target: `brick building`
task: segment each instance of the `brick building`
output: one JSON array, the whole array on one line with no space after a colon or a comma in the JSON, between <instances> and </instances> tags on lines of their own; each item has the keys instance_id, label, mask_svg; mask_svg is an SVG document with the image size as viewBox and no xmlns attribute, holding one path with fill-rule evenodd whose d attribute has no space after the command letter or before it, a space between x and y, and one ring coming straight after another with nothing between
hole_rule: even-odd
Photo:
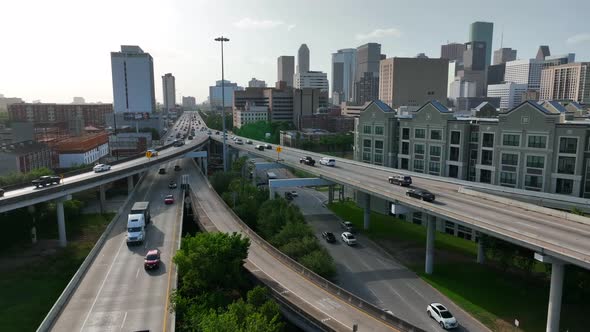
<instances>
[{"instance_id":1,"label":"brick building","mask_svg":"<svg viewBox=\"0 0 590 332\"><path fill-rule=\"evenodd\" d=\"M101 128L105 128L105 114L113 113L113 104L66 104L44 103L19 103L17 104L12 104L8 106L9 120L12 122L32 122L36 128L51 127L58 127L71 129L75 126L77 122L81 121L81 127L91 126Z\"/></svg>"},{"instance_id":2,"label":"brick building","mask_svg":"<svg viewBox=\"0 0 590 332\"><path fill-rule=\"evenodd\" d=\"M58 155L59 165L60 168L65 168L83 165L87 165L95 163L102 157L108 155L109 151L109 137L105 132L77 137L72 137L59 142L54 147L54 149Z\"/></svg>"},{"instance_id":3,"label":"brick building","mask_svg":"<svg viewBox=\"0 0 590 332\"><path fill-rule=\"evenodd\" d=\"M25 141L23 142L8 144L3 143L0 147L0 175L5 175L13 172L26 173L38 168L46 167L47 168L53 168L56 162L55 155L47 145L38 143L31 141Z\"/></svg>"}]
</instances>

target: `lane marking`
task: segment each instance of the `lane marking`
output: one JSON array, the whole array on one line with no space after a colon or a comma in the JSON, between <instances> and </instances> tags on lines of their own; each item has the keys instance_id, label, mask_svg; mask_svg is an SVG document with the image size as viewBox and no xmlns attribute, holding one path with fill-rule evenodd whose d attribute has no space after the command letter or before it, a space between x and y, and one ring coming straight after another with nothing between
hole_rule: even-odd
<instances>
[{"instance_id":1,"label":"lane marking","mask_svg":"<svg viewBox=\"0 0 590 332\"><path fill-rule=\"evenodd\" d=\"M136 274L135 278L137 279L139 274L140 268L138 268Z\"/></svg>"},{"instance_id":2,"label":"lane marking","mask_svg":"<svg viewBox=\"0 0 590 332\"><path fill-rule=\"evenodd\" d=\"M120 328L122 330L124 326L126 320L127 314L127 312L125 312L123 320L121 325Z\"/></svg>"}]
</instances>

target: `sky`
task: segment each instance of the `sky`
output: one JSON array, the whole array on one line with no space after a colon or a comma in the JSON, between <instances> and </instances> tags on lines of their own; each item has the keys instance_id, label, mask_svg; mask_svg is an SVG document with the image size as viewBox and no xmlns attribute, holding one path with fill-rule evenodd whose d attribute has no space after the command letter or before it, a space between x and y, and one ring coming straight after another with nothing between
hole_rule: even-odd
<instances>
[{"instance_id":1,"label":"sky","mask_svg":"<svg viewBox=\"0 0 590 332\"><path fill-rule=\"evenodd\" d=\"M324 71L331 75L331 54L339 49L356 47L369 42L379 42L386 57L414 56L422 52L431 57L440 57L440 44L468 41L469 23L476 21L494 22L493 50L499 48L503 30L503 46L518 49L518 59L534 58L539 45L549 45L552 54L576 53L576 61L590 61L590 27L587 20L590 4L588 0L499 0L491 1L469 0L417 0L409 1L387 0L299 0L295 1L273 0L228 1L180 0L155 1L151 0L103 0L99 1L61 0L4 0L2 4L0 63L0 93L8 97L20 97L26 101L71 102L74 96L84 97L87 102L113 102L110 52L120 50L120 45L138 45L153 57L157 101L162 101L162 75L170 72L176 77L177 103L181 96L196 96L198 104L207 99L209 86L221 78L220 44L213 39L223 34L231 40L224 45L225 78L245 87L252 76L266 81L272 87L277 79L277 56L296 55L300 44L306 43L310 50L310 69Z\"/></svg>"}]
</instances>

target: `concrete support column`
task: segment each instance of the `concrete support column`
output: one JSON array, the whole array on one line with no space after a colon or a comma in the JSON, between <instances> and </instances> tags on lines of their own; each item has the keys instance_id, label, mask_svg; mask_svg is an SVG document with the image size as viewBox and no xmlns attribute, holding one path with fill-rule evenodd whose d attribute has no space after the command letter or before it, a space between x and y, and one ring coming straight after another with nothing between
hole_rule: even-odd
<instances>
[{"instance_id":1,"label":"concrete support column","mask_svg":"<svg viewBox=\"0 0 590 332\"><path fill-rule=\"evenodd\" d=\"M128 190L128 194L130 194L133 189L134 185L134 180L132 175L127 177Z\"/></svg>"},{"instance_id":2,"label":"concrete support column","mask_svg":"<svg viewBox=\"0 0 590 332\"><path fill-rule=\"evenodd\" d=\"M274 189L274 188L269 187L269 198L270 200L274 199L275 194Z\"/></svg>"},{"instance_id":3,"label":"concrete support column","mask_svg":"<svg viewBox=\"0 0 590 332\"><path fill-rule=\"evenodd\" d=\"M334 200L334 194L335 190L334 189L334 185L330 185L329 187L328 185L328 204L332 204Z\"/></svg>"},{"instance_id":4,"label":"concrete support column","mask_svg":"<svg viewBox=\"0 0 590 332\"><path fill-rule=\"evenodd\" d=\"M435 233L436 227L436 220L434 216L427 215L427 235L425 267L426 274L433 274L434 250Z\"/></svg>"},{"instance_id":5,"label":"concrete support column","mask_svg":"<svg viewBox=\"0 0 590 332\"><path fill-rule=\"evenodd\" d=\"M57 211L58 225L59 243L61 247L66 247L67 245L66 233L65 220L64 209L63 204L64 200L58 200L57 203Z\"/></svg>"},{"instance_id":6,"label":"concrete support column","mask_svg":"<svg viewBox=\"0 0 590 332\"><path fill-rule=\"evenodd\" d=\"M485 249L481 239L479 239L477 249L478 249L477 254L477 263L480 264L484 264L485 260L485 253L484 249Z\"/></svg>"},{"instance_id":7,"label":"concrete support column","mask_svg":"<svg viewBox=\"0 0 590 332\"><path fill-rule=\"evenodd\" d=\"M99 186L99 192L100 208L100 212L104 214L106 211L106 201L105 186L104 184Z\"/></svg>"},{"instance_id":8,"label":"concrete support column","mask_svg":"<svg viewBox=\"0 0 590 332\"><path fill-rule=\"evenodd\" d=\"M364 217L364 229L367 231L370 225L370 195L366 193L364 193L364 205L363 209Z\"/></svg>"},{"instance_id":9,"label":"concrete support column","mask_svg":"<svg viewBox=\"0 0 590 332\"><path fill-rule=\"evenodd\" d=\"M559 332L560 319L560 315L562 299L563 284L564 274L564 264L559 261L554 261L552 264L550 291L548 309L546 332Z\"/></svg>"}]
</instances>

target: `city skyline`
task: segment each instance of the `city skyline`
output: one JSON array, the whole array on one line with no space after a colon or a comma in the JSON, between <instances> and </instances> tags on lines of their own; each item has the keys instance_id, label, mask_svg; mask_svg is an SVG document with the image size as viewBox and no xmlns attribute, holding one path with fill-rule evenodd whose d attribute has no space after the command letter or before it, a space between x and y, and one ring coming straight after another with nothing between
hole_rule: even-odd
<instances>
[{"instance_id":1,"label":"city skyline","mask_svg":"<svg viewBox=\"0 0 590 332\"><path fill-rule=\"evenodd\" d=\"M343 15L357 18L345 24L337 18L326 18L322 14L336 2L330 1L319 3L305 1L295 4L275 4L269 1L254 1L257 5L223 2L212 4L181 1L175 4L162 4L149 1L140 7L133 2L115 5L114 1L86 4L63 0L50 3L38 2L32 12L30 4L7 3L7 12L13 13L0 22L0 27L12 33L6 35L5 42L13 51L3 53L0 63L0 92L7 97L19 97L29 102L36 99L46 102L70 102L73 96L82 96L89 102L113 102L109 53L124 45L138 45L154 58L154 77L170 72L176 76L177 101L182 96L196 96L198 104L206 100L209 86L220 79L219 49L213 39L220 32L230 38L225 54L226 78L244 87L253 76L266 81L271 87L276 80L276 58L282 55L295 55L303 42L309 46L312 69L325 72L331 77L331 55L339 49L354 48L369 42L380 43L387 57L413 57L422 51L430 57L440 57L440 46L449 42L466 43L469 38L469 25L476 21L494 22L493 51L500 48L500 39L503 31L503 46L517 49L519 59L533 58L539 45L549 45L553 54L576 53L576 61L590 61L590 30L582 20L568 20L568 11L557 12L523 3L501 1L476 7L465 1L456 5L463 9L461 15L446 5L433 1L424 13L423 5L373 1L369 5L381 8L376 15L357 15L361 5L342 6ZM420 22L428 19L440 21L440 17L453 17L441 28L433 30ZM590 3L570 0L562 8L575 8L577 13L590 10ZM25 14L39 26L44 26L43 30L23 27L18 18ZM111 20L124 20L129 23L123 26L103 24L106 16ZM161 85L156 84L156 100L163 103ZM568 25L548 25L543 22L567 20ZM84 56L64 56L64 51L84 53ZM398 13L395 24L386 12ZM153 16L170 24L154 24ZM314 6L315 10L302 15L307 6ZM93 11L92 17L80 14ZM43 58L39 56L38 49L44 50Z\"/></svg>"}]
</instances>

